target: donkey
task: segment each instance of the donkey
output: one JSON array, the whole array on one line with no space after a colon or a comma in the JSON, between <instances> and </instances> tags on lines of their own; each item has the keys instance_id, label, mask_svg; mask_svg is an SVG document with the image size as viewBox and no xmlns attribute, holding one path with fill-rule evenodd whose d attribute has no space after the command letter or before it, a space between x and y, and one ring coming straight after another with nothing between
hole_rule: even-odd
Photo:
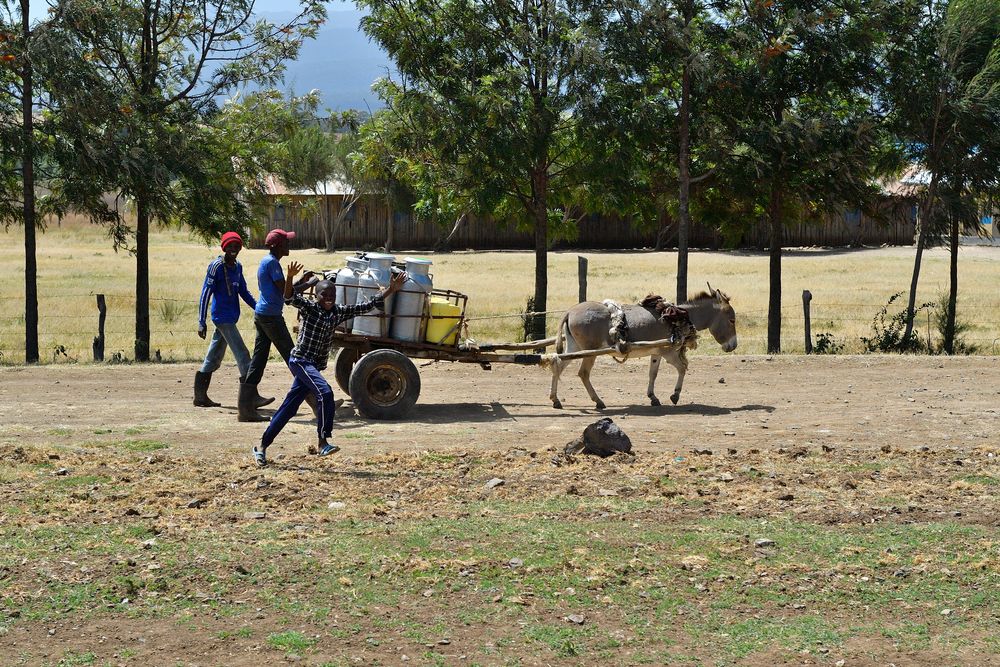
<instances>
[{"instance_id":1,"label":"donkey","mask_svg":"<svg viewBox=\"0 0 1000 667\"><path fill-rule=\"evenodd\" d=\"M603 349L616 344L611 335L613 325L611 309L602 303L582 302L568 311L560 324L556 338L556 353ZM708 330L726 353L733 351L738 343L735 321L736 315L729 298L720 290L713 290L709 284L709 292L703 292L679 307L686 310L694 329ZM686 350L689 345L682 344L636 352L636 356L650 355L649 377L647 395L653 407L661 404L653 392L661 358L674 367L678 374L671 402L677 405L688 365ZM623 305L627 326L627 340L632 341L649 341L666 339L672 334L671 326L660 318L655 308L638 305ZM589 357L582 360L579 375L589 395L599 410L606 407L590 383L590 374L597 357ZM551 363L552 379L550 398L555 408L562 408L557 392L560 375L569 362L557 359Z\"/></svg>"}]
</instances>

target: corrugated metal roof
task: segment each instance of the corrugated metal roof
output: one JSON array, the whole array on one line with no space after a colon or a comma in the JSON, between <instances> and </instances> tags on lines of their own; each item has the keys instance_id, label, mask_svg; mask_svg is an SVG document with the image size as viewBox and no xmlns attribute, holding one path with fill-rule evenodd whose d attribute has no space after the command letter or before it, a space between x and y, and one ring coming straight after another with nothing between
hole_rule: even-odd
<instances>
[{"instance_id":1,"label":"corrugated metal roof","mask_svg":"<svg viewBox=\"0 0 1000 667\"><path fill-rule=\"evenodd\" d=\"M884 193L893 196L901 196L905 197L918 195L925 186L929 184L931 180L931 173L919 165L911 165L897 178L883 183L882 188Z\"/></svg>"},{"instance_id":2,"label":"corrugated metal roof","mask_svg":"<svg viewBox=\"0 0 1000 667\"><path fill-rule=\"evenodd\" d=\"M278 196L317 196L317 192L321 195L325 193L328 196L345 196L353 193L353 189L349 184L335 179L326 181L318 185L315 192L311 189L290 189L279 179L274 175L268 175L265 180L265 189L267 195Z\"/></svg>"}]
</instances>

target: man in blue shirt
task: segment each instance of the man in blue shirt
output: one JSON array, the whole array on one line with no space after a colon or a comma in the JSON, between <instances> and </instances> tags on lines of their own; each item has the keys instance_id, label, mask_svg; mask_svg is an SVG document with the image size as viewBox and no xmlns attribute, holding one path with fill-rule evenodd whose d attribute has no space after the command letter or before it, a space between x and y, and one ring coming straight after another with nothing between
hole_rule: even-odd
<instances>
[{"instance_id":1,"label":"man in blue shirt","mask_svg":"<svg viewBox=\"0 0 1000 667\"><path fill-rule=\"evenodd\" d=\"M236 259L243 246L241 237L235 232L226 232L221 239L221 247L224 253L209 264L200 297L198 334L202 339L206 339L208 306L210 301L212 322L216 327L201 370L196 373L194 389L194 405L200 407L216 407L220 404L211 400L207 393L213 372L220 367L228 345L232 349L242 378L246 376L250 362L249 353L236 325L240 315L240 298L252 308L256 308L256 300L249 292L242 271L242 266Z\"/></svg>"},{"instance_id":2,"label":"man in blue shirt","mask_svg":"<svg viewBox=\"0 0 1000 667\"><path fill-rule=\"evenodd\" d=\"M272 402L274 398L261 398L258 392L258 385L262 378L269 356L272 343L286 364L293 346L293 342L283 315L285 277L279 260L289 255L289 241L295 237L295 233L281 229L273 229L265 237L265 245L270 251L261 261L257 273L260 296L254 312L256 335L253 353L247 374L240 387L238 406L238 419L242 422L268 421L268 417L260 414L257 409ZM307 272L302 276L305 281L312 275Z\"/></svg>"}]
</instances>

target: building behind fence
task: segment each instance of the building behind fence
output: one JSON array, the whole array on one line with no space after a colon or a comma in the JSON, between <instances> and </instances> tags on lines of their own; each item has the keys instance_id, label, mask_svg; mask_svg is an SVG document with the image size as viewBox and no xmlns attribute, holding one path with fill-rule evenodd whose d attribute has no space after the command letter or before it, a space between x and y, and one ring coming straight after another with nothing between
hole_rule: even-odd
<instances>
[{"instance_id":1,"label":"building behind fence","mask_svg":"<svg viewBox=\"0 0 1000 667\"><path fill-rule=\"evenodd\" d=\"M802 221L785 225L783 246L858 246L913 245L915 233L915 206L910 198L885 197L876 218L857 210L828 215L819 221ZM371 249L387 246L390 238L392 248L433 249L450 233L452 220L440 225L391 208L379 196L366 196L359 199L336 228L332 242L336 248ZM263 222L264 231L253 236L252 243L259 247L267 230L278 228L296 231L296 247L326 247L325 220L335 220L348 200L347 195L276 194L270 197ZM553 249L613 249L671 247L676 246L676 231L668 228L657 244L661 229L636 226L630 219L614 216L587 216L579 221L577 238L555 242ZM469 216L448 244L448 248L461 250L534 249L533 231L489 219ZM690 234L689 247L715 249L730 247L717 230L695 224ZM769 243L770 234L767 221L761 220L746 229L734 247L764 249Z\"/></svg>"}]
</instances>

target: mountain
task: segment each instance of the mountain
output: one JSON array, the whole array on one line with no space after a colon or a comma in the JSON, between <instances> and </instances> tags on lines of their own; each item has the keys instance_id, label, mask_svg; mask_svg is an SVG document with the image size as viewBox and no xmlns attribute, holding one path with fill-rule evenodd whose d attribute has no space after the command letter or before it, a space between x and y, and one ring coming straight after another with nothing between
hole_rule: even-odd
<instances>
[{"instance_id":1,"label":"mountain","mask_svg":"<svg viewBox=\"0 0 1000 667\"><path fill-rule=\"evenodd\" d=\"M314 89L322 91L323 105L334 110L356 109L373 111L384 105L371 90L371 85L377 78L385 76L391 70L388 56L362 32L360 26L361 12L354 10L330 10L327 22L320 30L315 40L309 40L304 43L298 60L288 63L283 90L290 90L297 94L302 94ZM287 12L261 12L262 17L275 22L292 18L292 14Z\"/></svg>"}]
</instances>

